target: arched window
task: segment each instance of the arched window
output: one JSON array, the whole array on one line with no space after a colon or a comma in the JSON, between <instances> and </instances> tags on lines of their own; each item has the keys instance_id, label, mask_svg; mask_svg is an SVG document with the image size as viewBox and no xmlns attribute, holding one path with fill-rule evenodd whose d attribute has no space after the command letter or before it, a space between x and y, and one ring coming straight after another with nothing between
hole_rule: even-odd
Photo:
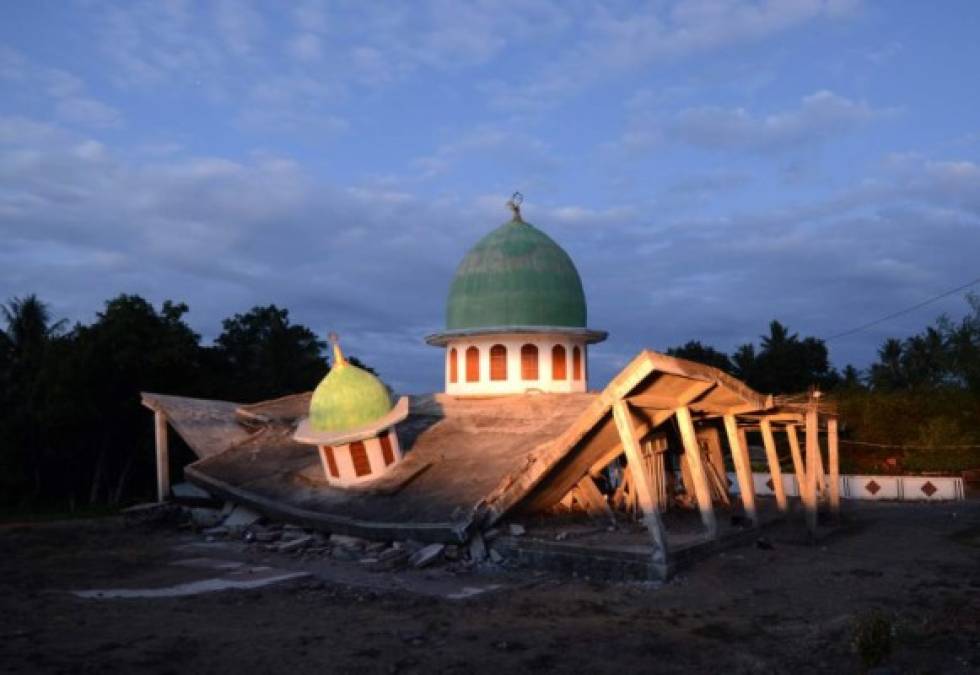
<instances>
[{"instance_id":1,"label":"arched window","mask_svg":"<svg viewBox=\"0 0 980 675\"><path fill-rule=\"evenodd\" d=\"M579 347L575 346L572 353L573 361L573 380L582 380L582 362L581 351Z\"/></svg>"},{"instance_id":2,"label":"arched window","mask_svg":"<svg viewBox=\"0 0 980 675\"><path fill-rule=\"evenodd\" d=\"M561 345L555 345L552 349L552 380L565 380L567 375L566 370L566 349Z\"/></svg>"},{"instance_id":3,"label":"arched window","mask_svg":"<svg viewBox=\"0 0 980 675\"><path fill-rule=\"evenodd\" d=\"M321 446L321 452L329 471L330 475L335 478L339 478L339 473L334 454L333 446Z\"/></svg>"},{"instance_id":4,"label":"arched window","mask_svg":"<svg viewBox=\"0 0 980 675\"><path fill-rule=\"evenodd\" d=\"M356 477L368 475L371 473L370 461L367 454L363 441L354 441L349 446L350 454Z\"/></svg>"},{"instance_id":5,"label":"arched window","mask_svg":"<svg viewBox=\"0 0 980 675\"><path fill-rule=\"evenodd\" d=\"M390 465L395 461L394 454L390 438L391 431L382 434L379 438L379 440L382 451L382 455L386 466Z\"/></svg>"},{"instance_id":6,"label":"arched window","mask_svg":"<svg viewBox=\"0 0 980 675\"><path fill-rule=\"evenodd\" d=\"M523 380L537 380L539 376L538 373L538 348L532 344L524 344L521 349L521 371Z\"/></svg>"},{"instance_id":7,"label":"arched window","mask_svg":"<svg viewBox=\"0 0 980 675\"><path fill-rule=\"evenodd\" d=\"M479 357L479 349L474 346L467 348L465 353L466 357L466 382L478 382L480 378Z\"/></svg>"},{"instance_id":8,"label":"arched window","mask_svg":"<svg viewBox=\"0 0 980 675\"><path fill-rule=\"evenodd\" d=\"M490 352L490 379L493 381L503 381L507 380L507 351L505 345L498 344L491 347Z\"/></svg>"},{"instance_id":9,"label":"arched window","mask_svg":"<svg viewBox=\"0 0 980 675\"><path fill-rule=\"evenodd\" d=\"M449 350L448 356L449 362L448 366L449 370L449 383L456 383L458 380L458 354L457 349L454 347Z\"/></svg>"}]
</instances>

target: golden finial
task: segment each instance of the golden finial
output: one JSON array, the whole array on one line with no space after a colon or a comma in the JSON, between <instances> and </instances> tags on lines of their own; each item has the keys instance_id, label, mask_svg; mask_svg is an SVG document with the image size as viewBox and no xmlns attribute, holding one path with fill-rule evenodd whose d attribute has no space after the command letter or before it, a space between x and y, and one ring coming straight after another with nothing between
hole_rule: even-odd
<instances>
[{"instance_id":1,"label":"golden finial","mask_svg":"<svg viewBox=\"0 0 980 675\"><path fill-rule=\"evenodd\" d=\"M517 222L523 222L520 210L520 207L523 201L523 196L519 191L513 193L512 197L508 200L506 204L513 212L513 220Z\"/></svg>"},{"instance_id":2,"label":"golden finial","mask_svg":"<svg viewBox=\"0 0 980 675\"><path fill-rule=\"evenodd\" d=\"M329 332L328 339L332 347L333 359L333 367L340 367L344 366L348 363L343 354L340 346L338 333L334 332Z\"/></svg>"}]
</instances>

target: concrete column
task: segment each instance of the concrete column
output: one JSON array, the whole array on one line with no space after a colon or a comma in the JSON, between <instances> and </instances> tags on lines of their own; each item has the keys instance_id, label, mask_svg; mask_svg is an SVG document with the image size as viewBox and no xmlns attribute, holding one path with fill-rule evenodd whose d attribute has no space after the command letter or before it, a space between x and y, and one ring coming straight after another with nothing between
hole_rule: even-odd
<instances>
[{"instance_id":1,"label":"concrete column","mask_svg":"<svg viewBox=\"0 0 980 675\"><path fill-rule=\"evenodd\" d=\"M723 420L736 471L744 512L754 526L758 526L758 517L755 502L755 492L751 469L750 460L747 447L744 443L744 432L740 434L736 419L733 415L724 415Z\"/></svg>"},{"instance_id":2,"label":"concrete column","mask_svg":"<svg viewBox=\"0 0 980 675\"><path fill-rule=\"evenodd\" d=\"M683 406L676 409L675 413L692 477L692 482L704 525L710 538L716 538L718 533L711 495L692 420L688 408Z\"/></svg>"},{"instance_id":3,"label":"concrete column","mask_svg":"<svg viewBox=\"0 0 980 675\"><path fill-rule=\"evenodd\" d=\"M766 454L777 505L780 511L784 513L788 511L788 505L782 478L781 469L770 422L768 419L764 418L760 421L760 429Z\"/></svg>"},{"instance_id":4,"label":"concrete column","mask_svg":"<svg viewBox=\"0 0 980 675\"><path fill-rule=\"evenodd\" d=\"M159 502L166 501L170 493L169 454L167 418L162 411L154 411L157 483L157 494Z\"/></svg>"},{"instance_id":5,"label":"concrete column","mask_svg":"<svg viewBox=\"0 0 980 675\"><path fill-rule=\"evenodd\" d=\"M840 487L839 464L838 431L838 421L836 417L830 416L827 421L828 458L830 474L829 477L829 498L831 510L834 517L838 517L840 510Z\"/></svg>"}]
</instances>

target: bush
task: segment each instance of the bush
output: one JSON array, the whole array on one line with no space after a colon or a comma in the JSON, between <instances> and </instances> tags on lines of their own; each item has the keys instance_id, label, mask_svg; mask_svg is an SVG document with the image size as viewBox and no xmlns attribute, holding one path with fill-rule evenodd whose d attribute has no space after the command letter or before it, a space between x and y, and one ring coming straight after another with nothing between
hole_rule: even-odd
<instances>
[{"instance_id":1,"label":"bush","mask_svg":"<svg viewBox=\"0 0 980 675\"><path fill-rule=\"evenodd\" d=\"M878 611L872 611L855 619L852 637L852 647L860 659L864 670L872 668L882 663L891 652L894 634L894 628L889 617Z\"/></svg>"}]
</instances>

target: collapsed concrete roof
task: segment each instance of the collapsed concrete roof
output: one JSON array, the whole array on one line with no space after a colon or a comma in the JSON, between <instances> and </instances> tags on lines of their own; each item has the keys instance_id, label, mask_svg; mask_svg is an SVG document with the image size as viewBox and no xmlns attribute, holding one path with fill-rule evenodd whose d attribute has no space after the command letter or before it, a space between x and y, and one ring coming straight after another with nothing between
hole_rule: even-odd
<instances>
[{"instance_id":1,"label":"collapsed concrete roof","mask_svg":"<svg viewBox=\"0 0 980 675\"><path fill-rule=\"evenodd\" d=\"M367 537L452 542L464 542L475 528L487 528L515 509L531 512L553 506L593 469L604 466L624 452L620 432L613 418L613 406L625 404L630 412L636 437L640 439L664 423L682 407L696 419L736 415L755 416L768 411L790 413L789 406L776 407L772 396L759 394L740 381L712 367L650 351L642 351L599 393L571 394L531 394L481 398L440 395L410 396L408 416L397 431L407 457L386 475L360 488L339 489L326 485L315 450L291 439L296 422L308 412L310 393L250 405L143 394L143 404L165 417L201 459L185 467L185 477L211 492L275 517L333 531Z\"/></svg>"}]
</instances>

